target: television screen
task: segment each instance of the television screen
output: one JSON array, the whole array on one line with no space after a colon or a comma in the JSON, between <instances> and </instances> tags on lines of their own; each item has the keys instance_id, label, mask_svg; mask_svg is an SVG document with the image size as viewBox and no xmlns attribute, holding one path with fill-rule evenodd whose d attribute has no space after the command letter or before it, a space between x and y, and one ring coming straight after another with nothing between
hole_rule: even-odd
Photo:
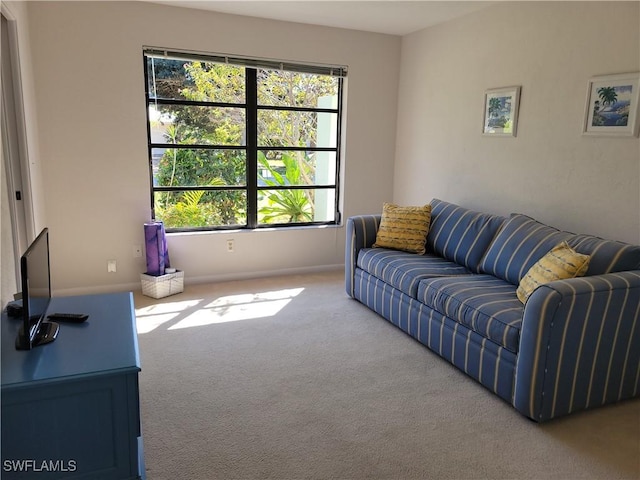
<instances>
[{"instance_id":1,"label":"television screen","mask_svg":"<svg viewBox=\"0 0 640 480\"><path fill-rule=\"evenodd\" d=\"M23 315L23 324L16 340L16 349L30 349L35 346L48 343L54 340L58 330L57 324L45 321L46 314L51 298L51 293L48 228L45 228L31 244L21 258L21 272Z\"/></svg>"}]
</instances>

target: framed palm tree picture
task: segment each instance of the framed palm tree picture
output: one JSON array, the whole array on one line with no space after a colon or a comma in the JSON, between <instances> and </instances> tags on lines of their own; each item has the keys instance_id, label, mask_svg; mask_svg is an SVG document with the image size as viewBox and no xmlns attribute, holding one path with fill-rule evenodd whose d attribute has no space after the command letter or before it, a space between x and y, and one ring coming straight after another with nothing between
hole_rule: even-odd
<instances>
[{"instance_id":1,"label":"framed palm tree picture","mask_svg":"<svg viewBox=\"0 0 640 480\"><path fill-rule=\"evenodd\" d=\"M483 135L492 136L516 136L521 86L512 86L487 90L485 94L483 126Z\"/></svg>"},{"instance_id":2,"label":"framed palm tree picture","mask_svg":"<svg viewBox=\"0 0 640 480\"><path fill-rule=\"evenodd\" d=\"M638 105L640 85L640 72L592 77L588 83L587 100L583 133L587 135L628 136L634 136L638 134Z\"/></svg>"}]
</instances>

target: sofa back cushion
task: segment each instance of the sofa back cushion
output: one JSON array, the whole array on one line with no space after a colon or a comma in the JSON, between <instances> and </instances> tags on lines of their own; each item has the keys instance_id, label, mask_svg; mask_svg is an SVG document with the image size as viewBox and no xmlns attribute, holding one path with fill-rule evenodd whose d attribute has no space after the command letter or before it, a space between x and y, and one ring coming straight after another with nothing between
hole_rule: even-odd
<instances>
[{"instance_id":1,"label":"sofa back cushion","mask_svg":"<svg viewBox=\"0 0 640 480\"><path fill-rule=\"evenodd\" d=\"M519 214L512 214L489 247L486 254L481 263L480 268L481 272L493 275L517 286L521 279L531 267L554 247L563 241L567 241L572 235L541 223L527 216Z\"/></svg>"},{"instance_id":2,"label":"sofa back cushion","mask_svg":"<svg viewBox=\"0 0 640 480\"><path fill-rule=\"evenodd\" d=\"M579 253L592 256L590 262L586 275L595 275L623 271L640 269L640 246L628 244L622 242L607 240L597 237L589 235L580 234L572 236L568 241L568 244Z\"/></svg>"},{"instance_id":3,"label":"sofa back cushion","mask_svg":"<svg viewBox=\"0 0 640 480\"><path fill-rule=\"evenodd\" d=\"M514 213L505 223L502 229L491 244L480 264L480 272L496 276L517 286L529 268L564 240L580 254L590 255L591 259L586 275L594 275L636 269L640 269L640 246L630 245L625 243L603 239L589 235L579 235L559 230L541 223L525 215Z\"/></svg>"},{"instance_id":4,"label":"sofa back cushion","mask_svg":"<svg viewBox=\"0 0 640 480\"><path fill-rule=\"evenodd\" d=\"M465 267L473 272L478 273L479 264L486 250L505 220L504 217L477 212L435 198L431 202L431 223L427 238L427 250Z\"/></svg>"}]
</instances>

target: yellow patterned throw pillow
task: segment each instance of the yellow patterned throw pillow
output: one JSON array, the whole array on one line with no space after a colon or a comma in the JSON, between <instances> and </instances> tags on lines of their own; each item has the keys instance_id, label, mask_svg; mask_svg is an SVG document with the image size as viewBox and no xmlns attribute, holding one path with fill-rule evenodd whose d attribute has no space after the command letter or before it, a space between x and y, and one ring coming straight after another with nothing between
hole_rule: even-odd
<instances>
[{"instance_id":1,"label":"yellow patterned throw pillow","mask_svg":"<svg viewBox=\"0 0 640 480\"><path fill-rule=\"evenodd\" d=\"M540 285L557 280L566 279L583 276L586 272L588 268L591 256L578 253L574 250L565 242L561 242L533 265L521 280L518 288L516 292L519 300L524 304L533 291Z\"/></svg>"},{"instance_id":2,"label":"yellow patterned throw pillow","mask_svg":"<svg viewBox=\"0 0 640 480\"><path fill-rule=\"evenodd\" d=\"M423 254L425 253L426 238L430 224L431 216L431 205L426 205L421 207L413 206L406 207L384 202L381 221L378 230L375 243L372 247L379 247L400 250L412 253Z\"/></svg>"}]
</instances>

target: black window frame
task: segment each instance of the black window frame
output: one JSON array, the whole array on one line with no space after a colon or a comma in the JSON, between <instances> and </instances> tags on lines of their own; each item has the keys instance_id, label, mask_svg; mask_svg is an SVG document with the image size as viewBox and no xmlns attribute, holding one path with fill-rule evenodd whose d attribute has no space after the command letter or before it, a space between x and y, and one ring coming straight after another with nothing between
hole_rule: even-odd
<instances>
[{"instance_id":1,"label":"black window frame","mask_svg":"<svg viewBox=\"0 0 640 480\"><path fill-rule=\"evenodd\" d=\"M167 227L167 232L215 231L244 229L249 230L267 228L287 228L305 226L339 225L341 221L340 202L341 195L340 180L343 113L344 79L347 74L347 67L296 63L255 58L189 52L151 47L143 47L143 57L150 194L151 217L155 220L155 192L214 191L228 191L237 190L246 192L246 224L220 225L201 227ZM166 148L168 144L152 142L149 113L151 105L176 105L214 107L241 108L245 109L245 145L171 144L171 148L214 150L246 150L246 181L244 186L221 186L209 185L187 186L154 186L153 161L153 149ZM150 96L147 58L152 56L191 61L226 63L244 68L245 76L245 103L230 103L176 99L163 99ZM257 73L258 69L284 70L309 74L328 75L338 78L337 108L323 108L284 106L258 105L258 85ZM336 147L259 146L258 141L258 112L262 110L323 113L337 114ZM311 185L288 185L284 186L260 185L258 177L258 151L281 151L330 152L335 153L335 178L333 184ZM326 221L295 222L285 223L258 223L258 195L260 191L283 190L297 190L334 190L334 219Z\"/></svg>"}]
</instances>

